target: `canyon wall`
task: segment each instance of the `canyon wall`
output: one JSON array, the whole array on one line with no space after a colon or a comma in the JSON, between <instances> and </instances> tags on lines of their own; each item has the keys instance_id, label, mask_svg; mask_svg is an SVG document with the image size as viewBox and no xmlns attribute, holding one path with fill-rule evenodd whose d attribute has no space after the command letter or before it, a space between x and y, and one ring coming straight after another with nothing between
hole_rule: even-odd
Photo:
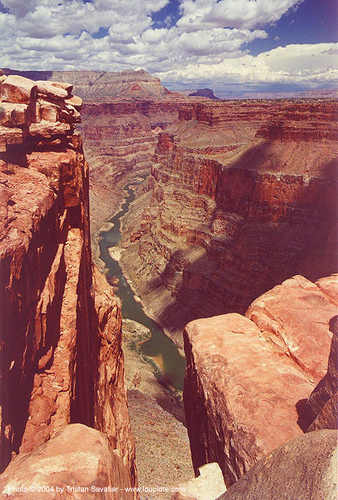
<instances>
[{"instance_id":1,"label":"canyon wall","mask_svg":"<svg viewBox=\"0 0 338 500\"><path fill-rule=\"evenodd\" d=\"M85 144L87 158L91 166L90 192L92 233L96 234L104 222L116 211L123 198L123 188L129 178L133 177L139 173L149 173L151 169L157 140L157 134L178 119L179 110L176 104L168 99L157 101L146 100L140 101L117 101L110 103L85 103L82 114L83 118L81 129Z\"/></svg>"},{"instance_id":2,"label":"canyon wall","mask_svg":"<svg viewBox=\"0 0 338 500\"><path fill-rule=\"evenodd\" d=\"M335 336L333 324L336 318L338 299L337 291L338 275L319 280L315 285L300 275L289 279L258 298L251 304L244 316L234 313L192 321L186 326L184 337L187 366L184 390L184 401L193 462L195 470L205 463L216 462L221 466L227 487L234 483L259 460L276 448L305 431L313 419L313 413L321 414L322 424L314 428L335 428L334 415L337 411L337 402L332 397L337 388L333 380L336 373L335 347ZM333 386L327 395L321 397L323 403L318 405L318 387L328 386L327 379ZM317 410L314 404L313 386L317 385ZM320 410L331 397L330 409ZM323 421L323 412L327 422Z\"/></svg>"},{"instance_id":3,"label":"canyon wall","mask_svg":"<svg viewBox=\"0 0 338 500\"><path fill-rule=\"evenodd\" d=\"M162 86L160 79L143 70L134 71L130 70L119 72L89 71L14 71L6 67L3 71L7 75L15 74L35 80L56 80L60 82L67 82L71 81L74 86L74 92L87 102L110 102L117 99L128 100L140 100L162 98L175 95Z\"/></svg>"},{"instance_id":4,"label":"canyon wall","mask_svg":"<svg viewBox=\"0 0 338 500\"><path fill-rule=\"evenodd\" d=\"M1 77L0 126L0 180L1 198L0 295L2 392L1 413L1 466L3 471L13 456L30 453L55 436L70 423L80 423L99 430L106 436L112 459L116 466L115 481L118 485L120 474L126 486L135 484L134 443L131 433L124 384L123 354L121 347L121 316L119 303L92 263L89 224L89 189L88 166L84 158L81 136L74 131L74 123L80 120L81 99L72 96L72 85L58 82L37 82L18 76Z\"/></svg>"},{"instance_id":5,"label":"canyon wall","mask_svg":"<svg viewBox=\"0 0 338 500\"><path fill-rule=\"evenodd\" d=\"M159 134L147 190L123 220L122 265L132 279L138 293L157 319L175 339L182 346L181 331L189 320L236 311L243 314L249 304L260 294L298 272L312 281L336 271L337 188L335 142L337 135L336 115L337 107L335 101L264 101L181 103L179 107L179 119Z\"/></svg>"}]
</instances>

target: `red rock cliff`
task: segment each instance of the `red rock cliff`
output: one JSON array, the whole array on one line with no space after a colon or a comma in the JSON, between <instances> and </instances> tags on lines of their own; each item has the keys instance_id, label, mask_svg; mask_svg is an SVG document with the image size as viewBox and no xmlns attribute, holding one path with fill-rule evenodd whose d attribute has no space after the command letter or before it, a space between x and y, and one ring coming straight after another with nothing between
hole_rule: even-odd
<instances>
[{"instance_id":1,"label":"red rock cliff","mask_svg":"<svg viewBox=\"0 0 338 500\"><path fill-rule=\"evenodd\" d=\"M8 464L13 454L29 452L48 440L68 424L78 422L102 431L108 438L112 452L116 453L130 485L135 484L134 445L129 422L124 384L123 354L121 348L121 315L119 305L107 284L95 269L92 262L89 229L89 206L88 167L84 157L81 138L74 130L74 122L78 121L81 100L71 95L72 87L64 83L48 82L34 82L22 77L11 76L1 78L0 125L0 193L1 198L0 291L2 394L1 423L1 458L2 470Z\"/></svg>"},{"instance_id":2,"label":"red rock cliff","mask_svg":"<svg viewBox=\"0 0 338 500\"><path fill-rule=\"evenodd\" d=\"M296 273L301 273L312 281L336 271L337 195L335 137L337 128L335 117L337 107L335 101L309 101L265 101L182 103L179 109L179 121L159 134L149 182L149 192L144 198L144 212L140 200L134 212L127 216L124 224L126 252L122 255L122 262L138 287L138 291L146 301L148 295L154 300L155 293L166 295L164 308L158 310L158 319L180 341L180 332L188 320L233 311L243 313L252 300L265 291ZM273 122L278 118L287 133L274 133ZM147 289L138 278L138 270L142 270L142 280L150 284Z\"/></svg>"}]
</instances>

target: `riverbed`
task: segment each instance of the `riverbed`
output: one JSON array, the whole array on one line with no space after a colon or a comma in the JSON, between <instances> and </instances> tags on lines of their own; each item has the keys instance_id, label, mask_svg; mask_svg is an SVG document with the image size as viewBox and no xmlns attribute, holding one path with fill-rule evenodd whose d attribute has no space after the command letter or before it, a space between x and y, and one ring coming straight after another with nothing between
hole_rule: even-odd
<instances>
[{"instance_id":1,"label":"riverbed","mask_svg":"<svg viewBox=\"0 0 338 500\"><path fill-rule=\"evenodd\" d=\"M100 259L105 263L107 279L110 281L115 277L117 285L116 294L121 299L122 305L122 314L124 319L130 319L143 325L151 331L151 338L139 346L143 354L152 358L161 369L160 381L161 381L177 390L183 390L183 383L186 363L185 358L181 356L174 343L164 332L160 325L147 315L143 308L141 299L135 295L132 289L132 284L128 283L124 275L118 260L120 250L117 248L121 238L120 225L120 219L128 212L130 205L135 200L135 194L132 187L144 181L144 178L132 181L124 187L125 195L125 201L122 206L120 211L113 217L109 220L111 227L108 231L101 231L99 240L100 254Z\"/></svg>"}]
</instances>

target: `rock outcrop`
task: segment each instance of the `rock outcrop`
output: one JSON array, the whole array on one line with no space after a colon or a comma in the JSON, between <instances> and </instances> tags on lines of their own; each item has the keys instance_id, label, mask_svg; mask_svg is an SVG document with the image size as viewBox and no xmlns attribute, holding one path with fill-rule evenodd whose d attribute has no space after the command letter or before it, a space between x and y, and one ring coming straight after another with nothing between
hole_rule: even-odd
<instances>
[{"instance_id":1,"label":"rock outcrop","mask_svg":"<svg viewBox=\"0 0 338 500\"><path fill-rule=\"evenodd\" d=\"M217 462L221 466L227 487L235 482L261 458L278 446L301 434L308 424L310 415L306 402L314 387L326 372L332 335L329 325L335 315L337 297L333 298L325 293L319 283L314 284L300 276L295 276L256 300L249 308L245 317L235 313L193 321L186 328L184 336L187 365L184 392L184 401L193 461L195 469L208 462Z\"/></svg>"},{"instance_id":2,"label":"rock outcrop","mask_svg":"<svg viewBox=\"0 0 338 500\"><path fill-rule=\"evenodd\" d=\"M0 486L1 498L26 499L53 500L57 498L74 498L130 500L134 498L130 485L130 478L119 454L113 449L106 436L98 431L81 424L70 424L58 433L46 443L40 446L30 453L21 453L13 460L0 479Z\"/></svg>"},{"instance_id":3,"label":"rock outcrop","mask_svg":"<svg viewBox=\"0 0 338 500\"><path fill-rule=\"evenodd\" d=\"M74 131L74 123L79 121L80 100L71 94L72 85L55 82L35 82L19 76L1 77L1 128L0 187L1 205L0 278L1 359L3 397L1 417L1 458L2 470L7 466L13 454L31 452L54 436L68 424L78 422L97 429L106 435L112 448L121 456L130 485L135 484L134 445L131 434L123 378L123 356L121 348L121 315L118 301L93 267L91 252L89 224L89 193L88 166L84 158L81 136Z\"/></svg>"},{"instance_id":4,"label":"rock outcrop","mask_svg":"<svg viewBox=\"0 0 338 500\"><path fill-rule=\"evenodd\" d=\"M318 432L312 432L294 439L270 453L260 461L237 482L228 489L218 500L241 500L245 499L256 500L278 500L285 498L292 500L307 500L311 498L315 499L336 500L337 496L337 431L323 430Z\"/></svg>"}]
</instances>

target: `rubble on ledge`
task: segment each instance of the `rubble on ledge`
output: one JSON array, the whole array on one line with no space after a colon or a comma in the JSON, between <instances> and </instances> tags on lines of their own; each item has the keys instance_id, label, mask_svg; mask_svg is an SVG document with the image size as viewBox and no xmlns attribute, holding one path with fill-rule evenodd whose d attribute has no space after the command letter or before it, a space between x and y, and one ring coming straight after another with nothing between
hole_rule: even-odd
<instances>
[{"instance_id":1,"label":"rubble on ledge","mask_svg":"<svg viewBox=\"0 0 338 500\"><path fill-rule=\"evenodd\" d=\"M73 85L62 82L46 81L34 81L24 77L15 75L5 76L0 69L0 153L8 152L12 146L17 147L22 144L29 144L32 150L45 146L47 141L50 146L62 147L69 142L75 128L74 124L81 121L80 111L83 105L82 99L72 94Z\"/></svg>"}]
</instances>

